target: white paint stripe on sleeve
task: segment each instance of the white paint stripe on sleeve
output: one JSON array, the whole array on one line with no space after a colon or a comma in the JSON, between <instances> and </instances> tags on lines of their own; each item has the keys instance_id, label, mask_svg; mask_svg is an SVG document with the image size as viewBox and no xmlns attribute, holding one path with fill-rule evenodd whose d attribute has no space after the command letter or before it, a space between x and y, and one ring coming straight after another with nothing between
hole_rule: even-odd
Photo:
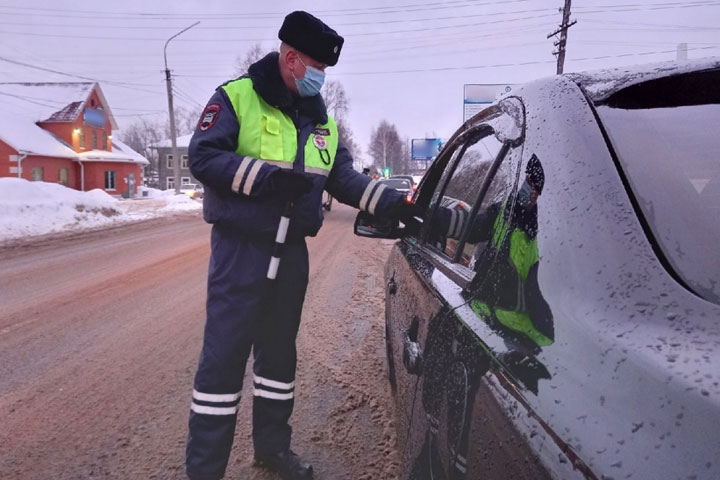
<instances>
[{"instance_id":1,"label":"white paint stripe on sleeve","mask_svg":"<svg viewBox=\"0 0 720 480\"><path fill-rule=\"evenodd\" d=\"M381 184L375 191L368 207L368 211L371 215L375 215L375 208L382 195L382 192L387 188L385 184Z\"/></svg>"},{"instance_id":2,"label":"white paint stripe on sleeve","mask_svg":"<svg viewBox=\"0 0 720 480\"><path fill-rule=\"evenodd\" d=\"M237 411L237 407L215 407L199 405L192 403L191 406L191 410L195 412L200 414L213 415L235 415Z\"/></svg>"},{"instance_id":3,"label":"white paint stripe on sleeve","mask_svg":"<svg viewBox=\"0 0 720 480\"><path fill-rule=\"evenodd\" d=\"M271 259L268 270L267 277L268 279L273 280L276 278L277 273L280 261L281 260L277 257L272 256Z\"/></svg>"},{"instance_id":4,"label":"white paint stripe on sleeve","mask_svg":"<svg viewBox=\"0 0 720 480\"><path fill-rule=\"evenodd\" d=\"M456 220L457 222L457 213L454 209L450 209L451 216L449 225L447 235L448 236L452 238L453 236Z\"/></svg>"},{"instance_id":5,"label":"white paint stripe on sleeve","mask_svg":"<svg viewBox=\"0 0 720 480\"><path fill-rule=\"evenodd\" d=\"M292 169L293 167L293 162L280 161L270 160L261 160L265 163L276 166L283 169Z\"/></svg>"},{"instance_id":6,"label":"white paint stripe on sleeve","mask_svg":"<svg viewBox=\"0 0 720 480\"><path fill-rule=\"evenodd\" d=\"M464 223L464 211L460 210L461 211L457 211L457 222L455 226L454 238L455 238L459 239Z\"/></svg>"},{"instance_id":7,"label":"white paint stripe on sleeve","mask_svg":"<svg viewBox=\"0 0 720 480\"><path fill-rule=\"evenodd\" d=\"M255 388L254 391L254 396L264 397L265 398L277 400L289 400L294 398L294 392L286 393L279 393L267 391L260 389Z\"/></svg>"},{"instance_id":8,"label":"white paint stripe on sleeve","mask_svg":"<svg viewBox=\"0 0 720 480\"><path fill-rule=\"evenodd\" d=\"M283 216L281 216L277 234L275 239L276 243L284 244L285 242L286 236L288 229L290 218Z\"/></svg>"},{"instance_id":9,"label":"white paint stripe on sleeve","mask_svg":"<svg viewBox=\"0 0 720 480\"><path fill-rule=\"evenodd\" d=\"M192 398L198 400L218 403L223 402L232 402L237 400L241 397L241 392L230 394L211 394L200 392L194 389L193 388L193 393Z\"/></svg>"},{"instance_id":10,"label":"white paint stripe on sleeve","mask_svg":"<svg viewBox=\"0 0 720 480\"><path fill-rule=\"evenodd\" d=\"M317 167L311 167L305 166L305 172L308 173L324 176L324 177L328 177L330 172L330 170L325 169Z\"/></svg>"},{"instance_id":11,"label":"white paint stripe on sleeve","mask_svg":"<svg viewBox=\"0 0 720 480\"><path fill-rule=\"evenodd\" d=\"M378 182L372 178L368 184L365 189L362 196L358 207L360 210L367 211L367 204L371 193L374 187Z\"/></svg>"},{"instance_id":12,"label":"white paint stripe on sleeve","mask_svg":"<svg viewBox=\"0 0 720 480\"><path fill-rule=\"evenodd\" d=\"M294 381L287 383L277 381L265 378L254 374L253 379L256 384L262 385L278 389L283 389L288 390L293 389L295 385Z\"/></svg>"},{"instance_id":13,"label":"white paint stripe on sleeve","mask_svg":"<svg viewBox=\"0 0 720 480\"><path fill-rule=\"evenodd\" d=\"M240 193L240 186L243 177L248 166L252 160L253 157L245 156L241 162L241 163L237 170L233 179L232 186L232 190L237 193Z\"/></svg>"},{"instance_id":14,"label":"white paint stripe on sleeve","mask_svg":"<svg viewBox=\"0 0 720 480\"><path fill-rule=\"evenodd\" d=\"M252 167L243 186L243 193L249 196L251 192L253 186L258 173L261 167L263 162L261 160L257 160Z\"/></svg>"}]
</instances>

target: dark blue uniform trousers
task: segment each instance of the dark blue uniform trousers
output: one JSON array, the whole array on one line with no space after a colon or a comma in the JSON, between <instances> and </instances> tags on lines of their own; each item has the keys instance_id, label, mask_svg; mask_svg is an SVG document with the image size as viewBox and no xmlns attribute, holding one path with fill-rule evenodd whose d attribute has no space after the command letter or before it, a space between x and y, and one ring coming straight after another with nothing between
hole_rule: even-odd
<instances>
[{"instance_id":1,"label":"dark blue uniform trousers","mask_svg":"<svg viewBox=\"0 0 720 480\"><path fill-rule=\"evenodd\" d=\"M191 479L220 479L225 472L234 436L238 403L242 394L253 394L253 438L255 453L260 455L285 450L290 446L291 428L288 423L294 404L294 385L296 362L296 339L309 273L307 248L304 242L286 242L276 280L268 287L266 277L274 241L253 239L213 225L211 237L211 254L208 279L207 314L203 345L193 389L186 457L187 474ZM253 387L243 389L244 374L251 347L254 355ZM263 296L263 290L270 290L270 295Z\"/></svg>"}]
</instances>

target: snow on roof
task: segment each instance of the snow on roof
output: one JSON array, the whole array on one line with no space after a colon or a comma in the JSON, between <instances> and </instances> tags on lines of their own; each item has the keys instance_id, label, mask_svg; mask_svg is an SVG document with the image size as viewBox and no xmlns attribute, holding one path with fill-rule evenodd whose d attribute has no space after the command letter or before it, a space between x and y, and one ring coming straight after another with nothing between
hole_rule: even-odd
<instances>
[{"instance_id":1,"label":"snow on roof","mask_svg":"<svg viewBox=\"0 0 720 480\"><path fill-rule=\"evenodd\" d=\"M118 152L126 155L133 159L134 162L139 164L146 165L150 163L147 159L131 148L128 145L121 141L113 138L112 141L112 147L115 152Z\"/></svg>"},{"instance_id":2,"label":"snow on roof","mask_svg":"<svg viewBox=\"0 0 720 480\"><path fill-rule=\"evenodd\" d=\"M191 139L194 134L189 134L182 136L176 138L176 144L178 148L188 148ZM171 148L171 139L167 139L156 143L151 146L154 148Z\"/></svg>"},{"instance_id":3,"label":"snow on roof","mask_svg":"<svg viewBox=\"0 0 720 480\"><path fill-rule=\"evenodd\" d=\"M34 122L38 122L49 119L54 114L66 110L72 105L79 102L72 111L77 115L77 107L83 104L90 94L95 84L91 82L67 82L65 83L0 83L0 104L5 113L25 118Z\"/></svg>"},{"instance_id":4,"label":"snow on roof","mask_svg":"<svg viewBox=\"0 0 720 480\"><path fill-rule=\"evenodd\" d=\"M43 156L67 158L76 158L77 154L70 148L50 133L37 126L34 122L22 119L16 119L9 117L0 117L0 139L6 143L21 154L26 153L34 155Z\"/></svg>"},{"instance_id":5,"label":"snow on roof","mask_svg":"<svg viewBox=\"0 0 720 480\"><path fill-rule=\"evenodd\" d=\"M136 158L140 155L132 151L133 154L116 149L112 151L98 150L93 150L77 153L76 155L80 161L85 162L129 162L143 164L150 164L144 157Z\"/></svg>"},{"instance_id":6,"label":"snow on roof","mask_svg":"<svg viewBox=\"0 0 720 480\"><path fill-rule=\"evenodd\" d=\"M708 58L679 61L672 61L637 65L577 73L569 73L565 75L583 88L594 102L600 102L616 92L631 85L655 79L688 72L715 69L720 68L720 57L708 57Z\"/></svg>"},{"instance_id":7,"label":"snow on roof","mask_svg":"<svg viewBox=\"0 0 720 480\"><path fill-rule=\"evenodd\" d=\"M11 115L16 118L24 118L33 122L48 121L74 121L82 111L93 89L97 89L98 95L103 106L110 119L112 129L118 128L99 84L90 82L4 83L0 82L0 109L7 115Z\"/></svg>"}]
</instances>

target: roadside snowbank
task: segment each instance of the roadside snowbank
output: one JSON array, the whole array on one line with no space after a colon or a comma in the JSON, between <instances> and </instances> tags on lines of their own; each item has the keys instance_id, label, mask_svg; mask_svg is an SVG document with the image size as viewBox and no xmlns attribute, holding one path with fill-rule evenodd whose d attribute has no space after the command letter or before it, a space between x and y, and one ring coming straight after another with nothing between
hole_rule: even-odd
<instances>
[{"instance_id":1,"label":"roadside snowbank","mask_svg":"<svg viewBox=\"0 0 720 480\"><path fill-rule=\"evenodd\" d=\"M82 192L53 183L35 182L14 178L0 178L0 241L5 240L71 230L80 230L118 223L152 218L180 211L197 210L202 209L202 203L191 199L184 195L175 195L173 191L165 191L141 188L149 193L139 199L117 199L98 189Z\"/></svg>"}]
</instances>

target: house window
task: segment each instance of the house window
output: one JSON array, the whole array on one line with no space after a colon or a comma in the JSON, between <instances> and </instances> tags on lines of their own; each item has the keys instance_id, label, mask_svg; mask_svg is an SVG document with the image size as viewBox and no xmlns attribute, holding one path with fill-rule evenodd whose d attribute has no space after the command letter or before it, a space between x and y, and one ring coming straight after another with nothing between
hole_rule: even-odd
<instances>
[{"instance_id":1,"label":"house window","mask_svg":"<svg viewBox=\"0 0 720 480\"><path fill-rule=\"evenodd\" d=\"M68 168L59 168L58 173L58 183L61 185L68 186Z\"/></svg>"},{"instance_id":2,"label":"house window","mask_svg":"<svg viewBox=\"0 0 720 480\"><path fill-rule=\"evenodd\" d=\"M85 134L84 129L80 129L79 136L79 147L83 149L87 148L86 147L85 138Z\"/></svg>"},{"instance_id":3,"label":"house window","mask_svg":"<svg viewBox=\"0 0 720 480\"><path fill-rule=\"evenodd\" d=\"M184 169L188 169L188 155L182 155L181 158L181 168Z\"/></svg>"},{"instance_id":4,"label":"house window","mask_svg":"<svg viewBox=\"0 0 720 480\"><path fill-rule=\"evenodd\" d=\"M190 177L181 177L181 185L184 185L192 183Z\"/></svg>"},{"instance_id":5,"label":"house window","mask_svg":"<svg viewBox=\"0 0 720 480\"><path fill-rule=\"evenodd\" d=\"M44 169L45 168L36 166L32 168L32 175L31 180L34 181L44 181Z\"/></svg>"},{"instance_id":6,"label":"house window","mask_svg":"<svg viewBox=\"0 0 720 480\"><path fill-rule=\"evenodd\" d=\"M105 171L105 190L115 190L116 188L116 172L114 171Z\"/></svg>"},{"instance_id":7,"label":"house window","mask_svg":"<svg viewBox=\"0 0 720 480\"><path fill-rule=\"evenodd\" d=\"M97 132L94 130L92 130L92 149L95 150L98 148L97 143Z\"/></svg>"},{"instance_id":8,"label":"house window","mask_svg":"<svg viewBox=\"0 0 720 480\"><path fill-rule=\"evenodd\" d=\"M167 167L168 169L172 169L173 167L173 158L172 154L168 154L166 155L167 163Z\"/></svg>"},{"instance_id":9,"label":"house window","mask_svg":"<svg viewBox=\"0 0 720 480\"><path fill-rule=\"evenodd\" d=\"M175 189L174 188L174 178L170 177L166 178L166 185L167 190Z\"/></svg>"}]
</instances>

